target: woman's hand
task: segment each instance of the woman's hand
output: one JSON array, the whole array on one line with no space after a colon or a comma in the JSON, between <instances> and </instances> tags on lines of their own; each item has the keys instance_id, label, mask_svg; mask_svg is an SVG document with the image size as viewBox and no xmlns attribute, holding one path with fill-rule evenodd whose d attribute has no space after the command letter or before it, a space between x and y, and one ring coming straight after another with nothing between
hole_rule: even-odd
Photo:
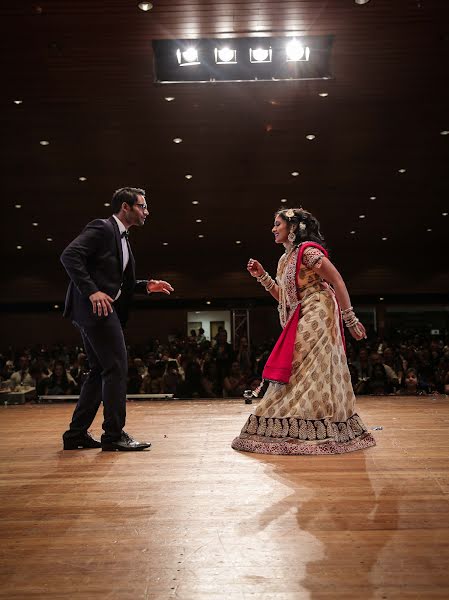
<instances>
[{"instance_id":1,"label":"woman's hand","mask_svg":"<svg viewBox=\"0 0 449 600\"><path fill-rule=\"evenodd\" d=\"M352 327L348 327L348 329L353 338L354 338L359 341L359 340L367 338L366 331L362 323L360 321L357 323Z\"/></svg>"},{"instance_id":2,"label":"woman's hand","mask_svg":"<svg viewBox=\"0 0 449 600\"><path fill-rule=\"evenodd\" d=\"M247 265L247 269L253 278L254 277L260 277L265 273L265 269L263 267L257 260L250 258Z\"/></svg>"}]
</instances>

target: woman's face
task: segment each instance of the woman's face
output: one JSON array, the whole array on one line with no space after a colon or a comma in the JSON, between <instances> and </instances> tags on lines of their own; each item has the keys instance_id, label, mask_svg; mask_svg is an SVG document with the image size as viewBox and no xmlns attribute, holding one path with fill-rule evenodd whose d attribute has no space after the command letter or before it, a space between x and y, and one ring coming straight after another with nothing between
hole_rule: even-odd
<instances>
[{"instance_id":1,"label":"woman's face","mask_svg":"<svg viewBox=\"0 0 449 600\"><path fill-rule=\"evenodd\" d=\"M233 362L231 368L231 373L234 375L239 375L240 369L239 363L237 362Z\"/></svg>"},{"instance_id":2,"label":"woman's face","mask_svg":"<svg viewBox=\"0 0 449 600\"><path fill-rule=\"evenodd\" d=\"M405 385L408 387L416 387L418 383L418 381L416 375L413 373L408 373L405 379Z\"/></svg>"},{"instance_id":3,"label":"woman's face","mask_svg":"<svg viewBox=\"0 0 449 600\"><path fill-rule=\"evenodd\" d=\"M62 377L64 370L62 366L60 365L56 365L54 371L56 377Z\"/></svg>"},{"instance_id":4,"label":"woman's face","mask_svg":"<svg viewBox=\"0 0 449 600\"><path fill-rule=\"evenodd\" d=\"M274 239L276 244L282 244L287 243L288 239L289 228L286 221L278 215L276 215L274 220L274 224L272 230L273 235L274 233Z\"/></svg>"}]
</instances>

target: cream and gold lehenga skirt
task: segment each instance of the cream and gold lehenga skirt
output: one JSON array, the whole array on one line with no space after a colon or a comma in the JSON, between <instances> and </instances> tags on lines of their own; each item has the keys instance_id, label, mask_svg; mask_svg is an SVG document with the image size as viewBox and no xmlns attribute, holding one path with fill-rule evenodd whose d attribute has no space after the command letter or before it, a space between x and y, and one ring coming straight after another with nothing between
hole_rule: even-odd
<instances>
[{"instance_id":1,"label":"cream and gold lehenga skirt","mask_svg":"<svg viewBox=\"0 0 449 600\"><path fill-rule=\"evenodd\" d=\"M340 329L338 306L332 292L326 288L309 294L302 302L301 313L296 336L291 378L287 385L270 383L264 396L246 422L239 437L234 439L232 446L236 450L267 454L304 455L338 454L367 448L375 445L375 441L355 411L355 400Z\"/></svg>"}]
</instances>

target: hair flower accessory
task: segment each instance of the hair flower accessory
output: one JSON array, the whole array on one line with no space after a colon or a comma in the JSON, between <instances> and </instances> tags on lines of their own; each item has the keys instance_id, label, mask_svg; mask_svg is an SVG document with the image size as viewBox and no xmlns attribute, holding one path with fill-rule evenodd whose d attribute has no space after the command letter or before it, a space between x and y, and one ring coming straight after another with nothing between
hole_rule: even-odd
<instances>
[{"instance_id":1,"label":"hair flower accessory","mask_svg":"<svg viewBox=\"0 0 449 600\"><path fill-rule=\"evenodd\" d=\"M285 216L290 219L294 217L295 215L294 210L290 208L285 212Z\"/></svg>"},{"instance_id":2,"label":"hair flower accessory","mask_svg":"<svg viewBox=\"0 0 449 600\"><path fill-rule=\"evenodd\" d=\"M306 224L304 222L300 222L299 224L299 228L302 232L303 231L306 229Z\"/></svg>"}]
</instances>

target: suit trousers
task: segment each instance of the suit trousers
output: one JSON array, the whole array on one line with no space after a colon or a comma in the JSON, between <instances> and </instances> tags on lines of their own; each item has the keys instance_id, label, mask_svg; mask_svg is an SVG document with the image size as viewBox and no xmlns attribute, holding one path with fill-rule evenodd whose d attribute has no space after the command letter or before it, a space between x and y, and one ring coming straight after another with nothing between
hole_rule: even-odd
<instances>
[{"instance_id":1,"label":"suit trousers","mask_svg":"<svg viewBox=\"0 0 449 600\"><path fill-rule=\"evenodd\" d=\"M102 442L110 442L119 439L125 424L126 412L127 371L128 367L126 347L122 327L116 311L106 317L97 319L94 323L87 325L73 322L80 330L90 369L89 373L82 387L79 399L73 415L69 431L64 434L68 437L76 437L89 429L95 417L102 400L104 415Z\"/></svg>"}]
</instances>

